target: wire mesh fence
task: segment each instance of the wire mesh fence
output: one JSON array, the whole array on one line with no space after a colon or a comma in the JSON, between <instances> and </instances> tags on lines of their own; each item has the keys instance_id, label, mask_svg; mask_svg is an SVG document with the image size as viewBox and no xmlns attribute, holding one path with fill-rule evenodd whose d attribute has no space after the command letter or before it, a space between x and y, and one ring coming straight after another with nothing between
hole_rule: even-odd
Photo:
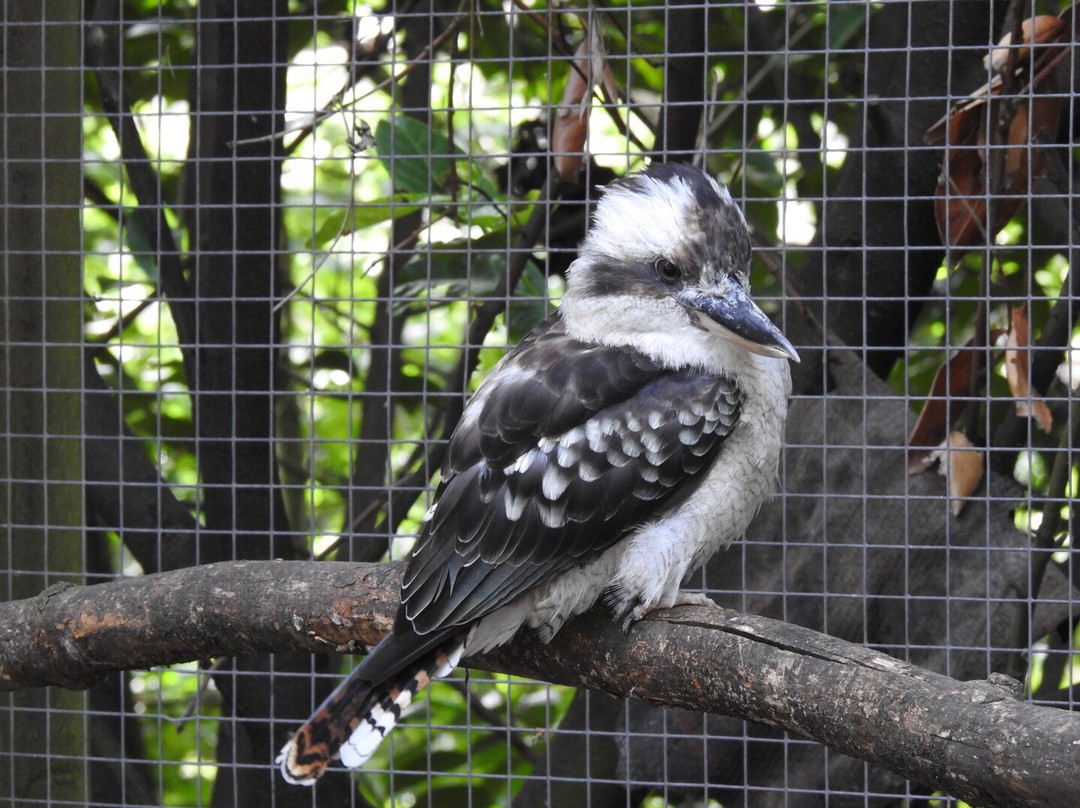
<instances>
[{"instance_id":1,"label":"wire mesh fence","mask_svg":"<svg viewBox=\"0 0 1080 808\"><path fill-rule=\"evenodd\" d=\"M80 4L6 4L3 9L2 328L3 600L0 701L0 802L28 805L759 806L1078 805L1076 746L1034 746L1040 772L1008 768L990 723L945 701L883 701L843 673L909 663L912 683L990 682L967 702L1053 708L1019 718L1074 738L1077 570L1070 551L1076 487L1075 353L1074 21L1068 2L543 2L89 0ZM619 698L573 683L613 681L629 659L643 659L642 682L657 669L687 664L679 679L708 691L709 661L653 624L624 636L608 617L613 668L539 677L544 661L462 669L424 690L359 775L335 765L313 790L286 784L273 757L390 620L393 605L303 610L306 567L258 566L270 560L375 563L408 559L425 520L451 431L470 395L503 354L556 309L603 186L657 162L694 163L727 185L750 225L754 297L799 350L776 492L744 536L686 581L724 607L814 630L874 652L807 691L803 663L849 654L816 639L765 639L791 657L736 684L748 693L784 693L757 713L735 697L712 711L660 706L711 698ZM945 730L908 751L898 732L941 717ZM147 590L109 588L156 573ZM964 790L971 769L985 769L986 782Z\"/></svg>"}]
</instances>

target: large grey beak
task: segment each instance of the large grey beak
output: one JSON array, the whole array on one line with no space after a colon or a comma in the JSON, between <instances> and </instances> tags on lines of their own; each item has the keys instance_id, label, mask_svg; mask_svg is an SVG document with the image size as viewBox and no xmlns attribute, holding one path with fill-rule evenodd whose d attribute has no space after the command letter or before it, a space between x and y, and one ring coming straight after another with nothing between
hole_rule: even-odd
<instances>
[{"instance_id":1,"label":"large grey beak","mask_svg":"<svg viewBox=\"0 0 1080 808\"><path fill-rule=\"evenodd\" d=\"M722 331L724 336L747 350L760 355L779 358L787 358L796 362L801 361L795 348L741 287L732 283L724 295L711 295L695 289L687 289L680 297L681 303L698 312L704 326L714 331Z\"/></svg>"}]
</instances>

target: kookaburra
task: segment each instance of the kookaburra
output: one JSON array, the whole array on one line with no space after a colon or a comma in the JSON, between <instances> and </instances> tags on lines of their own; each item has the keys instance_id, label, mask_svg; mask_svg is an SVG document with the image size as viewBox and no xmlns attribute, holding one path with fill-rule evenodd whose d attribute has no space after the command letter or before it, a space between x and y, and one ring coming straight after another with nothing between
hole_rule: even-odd
<instances>
[{"instance_id":1,"label":"kookaburra","mask_svg":"<svg viewBox=\"0 0 1080 808\"><path fill-rule=\"evenodd\" d=\"M508 642L522 626L537 630L545 642L569 619L603 600L626 625L653 609L679 604L681 582L719 549L741 536L775 485L790 386L788 359L799 361L794 347L749 297L750 240L744 217L723 184L687 165L658 164L609 186L598 203L592 225L570 270L561 306L504 357L480 385L452 434L439 484L406 570L394 628L284 746L278 759L286 780L311 785L337 755L350 768L364 764L419 689L456 666L461 658Z\"/></svg>"}]
</instances>

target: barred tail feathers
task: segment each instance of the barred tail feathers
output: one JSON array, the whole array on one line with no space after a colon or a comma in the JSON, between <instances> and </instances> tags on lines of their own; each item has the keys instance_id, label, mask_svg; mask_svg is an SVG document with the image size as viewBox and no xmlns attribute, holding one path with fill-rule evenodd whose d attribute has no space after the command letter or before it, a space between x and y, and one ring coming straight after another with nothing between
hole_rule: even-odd
<instances>
[{"instance_id":1,"label":"barred tail feathers","mask_svg":"<svg viewBox=\"0 0 1080 808\"><path fill-rule=\"evenodd\" d=\"M282 775L288 783L300 785L313 785L337 755L339 749L350 734L350 718L365 710L374 695L372 683L361 676L359 667L332 692L316 711L293 735L281 750L275 761L280 767Z\"/></svg>"},{"instance_id":2,"label":"barred tail feathers","mask_svg":"<svg viewBox=\"0 0 1080 808\"><path fill-rule=\"evenodd\" d=\"M428 685L431 679L445 677L456 667L464 651L464 644L458 643L447 651L439 648L419 666L415 666L394 684L381 689L378 696L368 709L352 726L352 732L340 749L341 762L348 768L358 768L368 761L388 734L393 730L400 718L403 710L410 705L414 697Z\"/></svg>"},{"instance_id":3,"label":"barred tail feathers","mask_svg":"<svg viewBox=\"0 0 1080 808\"><path fill-rule=\"evenodd\" d=\"M280 765L283 777L292 784L313 785L336 756L349 768L358 768L370 759L384 738L393 730L403 711L431 679L446 676L456 667L464 651L464 637L456 638L444 648L438 648L402 670L388 681L376 686L358 677L359 669L336 689L309 720L299 729L282 749L276 761Z\"/></svg>"}]
</instances>

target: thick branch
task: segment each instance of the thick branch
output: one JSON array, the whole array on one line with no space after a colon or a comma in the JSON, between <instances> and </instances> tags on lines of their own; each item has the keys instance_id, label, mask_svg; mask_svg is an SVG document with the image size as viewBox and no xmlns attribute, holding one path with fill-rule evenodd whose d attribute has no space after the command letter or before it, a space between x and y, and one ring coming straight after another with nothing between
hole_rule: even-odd
<instances>
[{"instance_id":1,"label":"thick branch","mask_svg":"<svg viewBox=\"0 0 1080 808\"><path fill-rule=\"evenodd\" d=\"M624 636L601 609L574 622L546 647L527 634L500 651L471 661L473 665L695 710L705 710L772 724L982 806L1046 806L1075 804L1080 790L1080 716L1015 700L1008 683L959 682L850 643L781 622L716 608L682 607L638 623ZM167 664L217 655L338 647L374 643L392 624L402 565L280 562L225 562L87 587L55 587L34 598L0 605L0 689L11 690L48 684L86 688L104 671Z\"/></svg>"}]
</instances>

